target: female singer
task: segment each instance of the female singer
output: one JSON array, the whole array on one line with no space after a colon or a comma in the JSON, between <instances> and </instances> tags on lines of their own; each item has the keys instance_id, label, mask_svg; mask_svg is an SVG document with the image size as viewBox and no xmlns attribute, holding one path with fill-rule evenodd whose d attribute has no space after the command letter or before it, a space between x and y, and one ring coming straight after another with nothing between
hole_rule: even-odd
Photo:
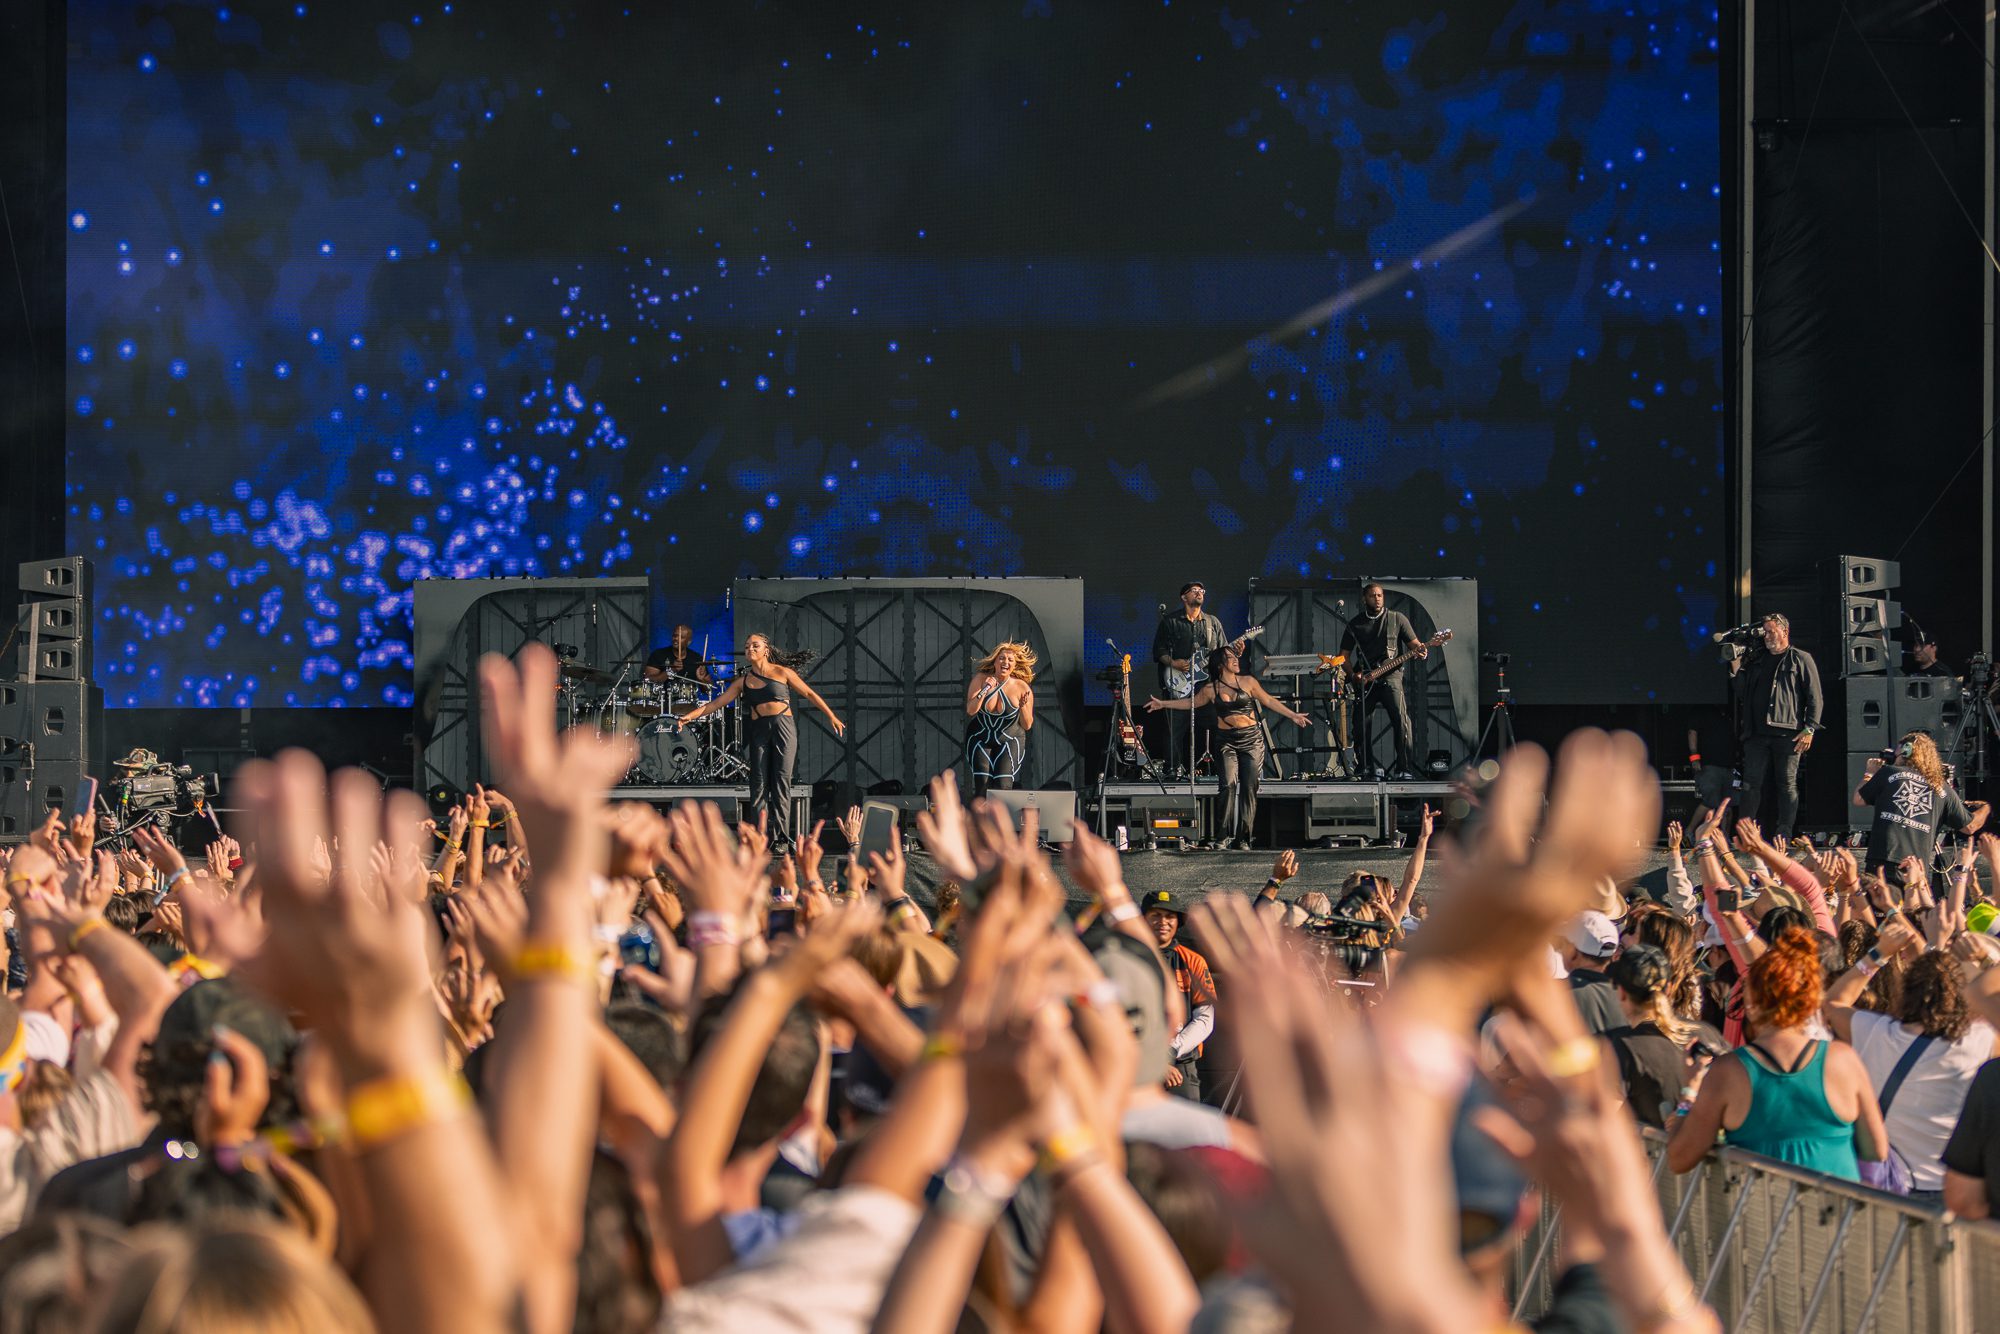
<instances>
[{"instance_id":1,"label":"female singer","mask_svg":"<svg viewBox=\"0 0 2000 1334\"><path fill-rule=\"evenodd\" d=\"M745 733L749 796L748 818L754 822L761 813L767 818L773 851L791 849L791 790L798 738L790 702L793 694L822 711L837 736L844 734L844 723L795 670L815 658L812 652L785 653L775 650L766 636L753 633L745 643L745 667L721 693L689 713L674 720L674 730L728 706L741 694L750 707Z\"/></svg>"},{"instance_id":2,"label":"female singer","mask_svg":"<svg viewBox=\"0 0 2000 1334\"><path fill-rule=\"evenodd\" d=\"M965 697L965 712L969 719L966 758L975 796L983 796L990 788L1013 789L1024 765L1027 734L1034 722L1033 671L1037 657L1025 643L1003 642L977 663Z\"/></svg>"},{"instance_id":3,"label":"female singer","mask_svg":"<svg viewBox=\"0 0 2000 1334\"><path fill-rule=\"evenodd\" d=\"M1309 726L1310 718L1294 711L1270 695L1254 677L1241 673L1239 653L1227 645L1211 658L1211 664L1221 662L1212 679L1190 698L1169 700L1153 697L1144 705L1148 713L1163 709L1187 712L1213 703L1218 712L1216 736L1220 752L1220 789L1225 801L1221 827L1224 845L1246 850L1251 846L1258 787L1265 755L1264 734L1258 711L1261 702L1299 726Z\"/></svg>"}]
</instances>

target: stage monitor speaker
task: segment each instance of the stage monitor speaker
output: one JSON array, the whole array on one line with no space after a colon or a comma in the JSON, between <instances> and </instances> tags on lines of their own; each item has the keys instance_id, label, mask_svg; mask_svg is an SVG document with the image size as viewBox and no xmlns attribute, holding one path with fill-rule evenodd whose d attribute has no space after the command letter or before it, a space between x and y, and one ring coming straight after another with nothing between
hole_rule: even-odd
<instances>
[{"instance_id":1,"label":"stage monitor speaker","mask_svg":"<svg viewBox=\"0 0 2000 1334\"><path fill-rule=\"evenodd\" d=\"M1841 590L1844 595L1886 594L1900 587L1900 565L1897 561L1844 555L1839 558L1841 573Z\"/></svg>"},{"instance_id":2,"label":"stage monitor speaker","mask_svg":"<svg viewBox=\"0 0 2000 1334\"><path fill-rule=\"evenodd\" d=\"M83 682L61 681L0 682L0 761L25 766L76 763L103 779L103 698L101 689Z\"/></svg>"},{"instance_id":3,"label":"stage monitor speaker","mask_svg":"<svg viewBox=\"0 0 2000 1334\"><path fill-rule=\"evenodd\" d=\"M1372 788L1357 791L1315 792L1308 797L1305 819L1305 835L1309 840L1327 837L1364 837L1372 839L1380 833L1377 803Z\"/></svg>"},{"instance_id":4,"label":"stage monitor speaker","mask_svg":"<svg viewBox=\"0 0 2000 1334\"><path fill-rule=\"evenodd\" d=\"M1073 841L1078 796L1074 790L1009 790L989 789L987 798L1011 810L1016 829L1020 827L1026 810L1033 809L1037 812L1040 835L1043 841L1052 844L1065 844ZM1139 799L1134 799L1133 806L1137 807Z\"/></svg>"}]
</instances>

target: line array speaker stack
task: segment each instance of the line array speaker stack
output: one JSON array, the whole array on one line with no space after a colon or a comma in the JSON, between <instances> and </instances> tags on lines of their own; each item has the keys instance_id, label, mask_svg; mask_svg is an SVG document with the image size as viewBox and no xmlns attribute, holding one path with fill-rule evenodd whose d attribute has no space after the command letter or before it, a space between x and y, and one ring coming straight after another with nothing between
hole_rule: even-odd
<instances>
[{"instance_id":1,"label":"line array speaker stack","mask_svg":"<svg viewBox=\"0 0 2000 1334\"><path fill-rule=\"evenodd\" d=\"M93 663L93 578L91 562L81 557L23 563L19 568L20 600L14 638L15 680L0 683L0 842L20 841L39 824L51 807L68 806L86 774L103 774L102 691L91 683Z\"/></svg>"},{"instance_id":2,"label":"line array speaker stack","mask_svg":"<svg viewBox=\"0 0 2000 1334\"><path fill-rule=\"evenodd\" d=\"M1959 724L1962 687L1953 678L1901 675L1901 646L1896 636L1903 622L1900 604L1893 596L1900 584L1900 567L1897 561L1842 555L1835 564L1837 609L1841 634L1840 680L1845 729L1845 789L1841 800L1851 829L1865 829L1872 821L1872 813L1847 803L1845 798L1861 781L1867 762L1913 729L1927 730L1943 746L1948 745Z\"/></svg>"}]
</instances>

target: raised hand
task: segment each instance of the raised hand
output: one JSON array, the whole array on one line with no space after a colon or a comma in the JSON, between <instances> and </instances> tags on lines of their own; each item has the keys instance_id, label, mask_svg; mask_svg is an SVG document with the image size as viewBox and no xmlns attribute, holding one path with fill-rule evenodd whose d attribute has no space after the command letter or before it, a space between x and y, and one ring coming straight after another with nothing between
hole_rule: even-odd
<instances>
[{"instance_id":1,"label":"raised hand","mask_svg":"<svg viewBox=\"0 0 2000 1334\"><path fill-rule=\"evenodd\" d=\"M1734 834L1734 842L1738 849L1760 857L1766 857L1776 849L1764 838L1760 827L1754 819L1745 817L1738 820Z\"/></svg>"},{"instance_id":2,"label":"raised hand","mask_svg":"<svg viewBox=\"0 0 2000 1334\"><path fill-rule=\"evenodd\" d=\"M1670 821L1666 827L1666 850L1670 857L1678 857L1681 853L1684 835L1682 824L1678 821Z\"/></svg>"},{"instance_id":3,"label":"raised hand","mask_svg":"<svg viewBox=\"0 0 2000 1334\"><path fill-rule=\"evenodd\" d=\"M822 879L821 870L824 855L820 837L825 824L824 819L814 823L809 833L799 840L795 856L795 863L799 880L807 884L819 883Z\"/></svg>"},{"instance_id":4,"label":"raised hand","mask_svg":"<svg viewBox=\"0 0 2000 1334\"><path fill-rule=\"evenodd\" d=\"M533 643L521 651L518 664L490 654L480 664L484 730L497 771L512 796L537 873L537 899L553 881L587 895L587 874L605 870L609 842L598 813L611 786L629 770L635 757L630 740L602 738L594 729L578 728L559 738L547 702L555 696L559 668L551 651Z\"/></svg>"},{"instance_id":5,"label":"raised hand","mask_svg":"<svg viewBox=\"0 0 2000 1334\"><path fill-rule=\"evenodd\" d=\"M1509 752L1485 798L1486 822L1475 847L1449 867L1454 888L1415 940L1412 954L1450 957L1462 964L1509 970L1587 906L1597 883L1606 878L1623 881L1639 867L1641 845L1659 825L1660 790L1641 741L1632 734L1583 729L1565 740L1552 789L1548 787L1549 760L1540 748L1525 744Z\"/></svg>"},{"instance_id":6,"label":"raised hand","mask_svg":"<svg viewBox=\"0 0 2000 1334\"><path fill-rule=\"evenodd\" d=\"M898 838L891 838L886 857L883 853L870 853L868 859L870 879L880 897L885 901L904 897L907 871L907 864Z\"/></svg>"},{"instance_id":7,"label":"raised hand","mask_svg":"<svg viewBox=\"0 0 2000 1334\"><path fill-rule=\"evenodd\" d=\"M78 921L101 916L118 889L118 874L116 862L110 853L97 852L92 860L74 862L63 866L60 881L63 895L73 918Z\"/></svg>"},{"instance_id":8,"label":"raised hand","mask_svg":"<svg viewBox=\"0 0 2000 1334\"><path fill-rule=\"evenodd\" d=\"M361 770L344 770L328 778L316 757L293 749L270 761L253 761L240 768L234 784L234 803L243 813L260 858L258 880L265 896L269 929L262 951L249 969L258 987L283 1006L303 1012L311 1026L321 1031L351 1077L370 1077L386 1069L428 1068L436 1063L437 1015L431 1004L425 921L416 906L402 895L371 893L363 856L348 855L330 877L321 873L328 831L348 850L368 848L386 832L384 797L377 783ZM422 818L422 798L398 791L388 799L413 828Z\"/></svg>"},{"instance_id":9,"label":"raised hand","mask_svg":"<svg viewBox=\"0 0 2000 1334\"><path fill-rule=\"evenodd\" d=\"M157 825L145 824L133 829L131 833L132 842L148 859L162 876L169 876L186 869L185 859L177 847Z\"/></svg>"},{"instance_id":10,"label":"raised hand","mask_svg":"<svg viewBox=\"0 0 2000 1334\"><path fill-rule=\"evenodd\" d=\"M734 922L741 917L764 871L751 845L732 838L715 804L704 802L677 805L669 818L670 840L663 857L666 867L680 888L686 905L691 911L718 913Z\"/></svg>"},{"instance_id":11,"label":"raised hand","mask_svg":"<svg viewBox=\"0 0 2000 1334\"><path fill-rule=\"evenodd\" d=\"M862 812L860 806L856 805L850 807L838 821L838 826L848 842L850 850L857 849L860 841L862 822Z\"/></svg>"},{"instance_id":12,"label":"raised hand","mask_svg":"<svg viewBox=\"0 0 2000 1334\"><path fill-rule=\"evenodd\" d=\"M770 843L768 833L768 810L759 810L755 824L740 822L737 827L738 838L749 851L756 863L761 867L768 863Z\"/></svg>"},{"instance_id":13,"label":"raised hand","mask_svg":"<svg viewBox=\"0 0 2000 1334\"><path fill-rule=\"evenodd\" d=\"M1281 883L1285 882L1296 876L1299 870L1299 862L1296 852L1290 849L1285 849L1278 854L1273 864L1270 878Z\"/></svg>"},{"instance_id":14,"label":"raised hand","mask_svg":"<svg viewBox=\"0 0 2000 1334\"><path fill-rule=\"evenodd\" d=\"M929 785L929 810L918 813L915 824L918 836L946 876L963 881L972 879L979 872L971 850L964 809L961 804L954 771L947 769L935 777Z\"/></svg>"}]
</instances>

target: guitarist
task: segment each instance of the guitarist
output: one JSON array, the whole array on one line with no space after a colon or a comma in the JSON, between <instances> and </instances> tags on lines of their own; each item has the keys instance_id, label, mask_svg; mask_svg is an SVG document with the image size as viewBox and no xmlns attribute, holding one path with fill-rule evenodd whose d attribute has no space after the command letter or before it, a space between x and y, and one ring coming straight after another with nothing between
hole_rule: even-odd
<instances>
[{"instance_id":1,"label":"guitarist","mask_svg":"<svg viewBox=\"0 0 2000 1334\"><path fill-rule=\"evenodd\" d=\"M1206 678L1207 670L1195 671L1196 665L1226 642L1221 621L1204 611L1205 586L1198 581L1189 581L1180 590L1180 609L1164 611L1152 643L1152 653L1160 678L1160 695L1172 698L1189 698L1194 691L1191 683L1176 690L1169 680L1169 672ZM1167 755L1170 779L1185 778L1201 750L1198 745L1190 752L1190 729L1178 719L1169 719Z\"/></svg>"},{"instance_id":2,"label":"guitarist","mask_svg":"<svg viewBox=\"0 0 2000 1334\"><path fill-rule=\"evenodd\" d=\"M1420 660L1428 656L1428 647L1403 613L1386 610L1384 586L1370 582L1362 591L1363 611L1350 622L1341 645L1342 652L1355 654L1349 665L1358 676L1408 651ZM1372 751L1373 715L1377 709L1388 711L1395 748L1393 779L1415 778L1412 726L1405 690L1401 665L1361 689L1360 743L1363 772L1373 772L1377 767Z\"/></svg>"}]
</instances>

